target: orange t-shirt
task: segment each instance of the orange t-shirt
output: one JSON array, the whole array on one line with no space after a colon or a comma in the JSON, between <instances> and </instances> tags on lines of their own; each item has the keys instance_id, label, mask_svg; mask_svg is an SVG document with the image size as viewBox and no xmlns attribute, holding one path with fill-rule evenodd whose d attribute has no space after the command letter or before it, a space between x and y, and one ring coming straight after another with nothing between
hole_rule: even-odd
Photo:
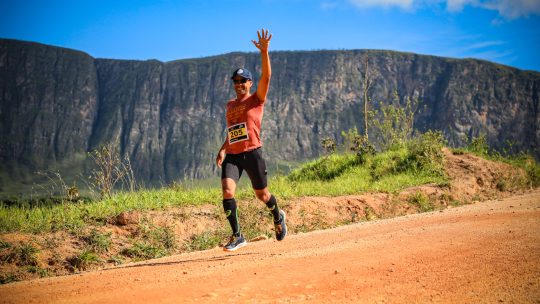
<instances>
[{"instance_id":1,"label":"orange t-shirt","mask_svg":"<svg viewBox=\"0 0 540 304\"><path fill-rule=\"evenodd\" d=\"M226 154L237 154L253 150L262 146L260 135L261 124L263 116L264 103L259 100L256 94L253 94L241 101L234 99L229 101L226 106L227 136Z\"/></svg>"}]
</instances>

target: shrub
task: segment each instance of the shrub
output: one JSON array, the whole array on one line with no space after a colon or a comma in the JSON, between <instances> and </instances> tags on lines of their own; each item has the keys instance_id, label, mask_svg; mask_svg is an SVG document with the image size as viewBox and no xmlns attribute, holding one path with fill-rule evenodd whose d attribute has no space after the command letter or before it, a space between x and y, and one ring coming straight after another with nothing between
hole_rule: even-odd
<instances>
[{"instance_id":1,"label":"shrub","mask_svg":"<svg viewBox=\"0 0 540 304\"><path fill-rule=\"evenodd\" d=\"M430 130L408 142L409 157L403 165L409 169L427 171L434 174L442 176L444 175L444 156L441 149L444 147L446 142L441 131L432 131Z\"/></svg>"},{"instance_id":2,"label":"shrub","mask_svg":"<svg viewBox=\"0 0 540 304\"><path fill-rule=\"evenodd\" d=\"M337 147L336 143L334 139L330 137L326 137L321 140L321 144L325 152L325 154L333 154L336 150Z\"/></svg>"},{"instance_id":3,"label":"shrub","mask_svg":"<svg viewBox=\"0 0 540 304\"><path fill-rule=\"evenodd\" d=\"M382 149L386 150L402 146L404 144L410 139L413 133L414 115L417 109L419 103L417 98L412 99L408 96L404 97L405 105L403 106L399 105L399 96L397 92L395 92L393 98L393 104L389 104L385 105L381 103L380 109L373 111L370 115L374 125L378 131L378 136Z\"/></svg>"}]
</instances>

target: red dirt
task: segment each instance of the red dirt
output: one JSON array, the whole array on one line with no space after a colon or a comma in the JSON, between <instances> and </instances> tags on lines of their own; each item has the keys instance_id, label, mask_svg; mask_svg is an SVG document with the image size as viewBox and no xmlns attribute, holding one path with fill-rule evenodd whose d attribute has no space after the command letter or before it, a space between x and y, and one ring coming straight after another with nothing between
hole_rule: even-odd
<instances>
[{"instance_id":1,"label":"red dirt","mask_svg":"<svg viewBox=\"0 0 540 304\"><path fill-rule=\"evenodd\" d=\"M76 275L19 282L0 286L0 303L158 303L233 302L266 303L270 302L399 303L421 302L472 303L517 302L540 303L540 189L526 194L428 213L409 215L391 219L366 222L326 230L288 236L284 242L269 240L252 243L234 253L227 253L218 248Z\"/></svg>"}]
</instances>

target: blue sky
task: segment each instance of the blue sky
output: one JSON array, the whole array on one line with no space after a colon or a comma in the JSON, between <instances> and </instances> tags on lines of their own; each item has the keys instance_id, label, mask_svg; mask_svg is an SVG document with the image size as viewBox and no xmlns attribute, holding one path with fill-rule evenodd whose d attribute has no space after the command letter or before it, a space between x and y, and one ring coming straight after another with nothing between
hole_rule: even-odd
<instances>
[{"instance_id":1,"label":"blue sky","mask_svg":"<svg viewBox=\"0 0 540 304\"><path fill-rule=\"evenodd\" d=\"M171 60L202 57L238 51L256 51L250 40L255 39L257 29L268 28L273 34L271 50L363 49L385 49L456 58L479 58L529 70L540 71L540 0L259 0L239 1L225 0L217 1L191 0L179 1L165 0L145 1L141 0L123 1L55 1L0 0L0 37L32 41L80 50L98 58Z\"/></svg>"}]
</instances>

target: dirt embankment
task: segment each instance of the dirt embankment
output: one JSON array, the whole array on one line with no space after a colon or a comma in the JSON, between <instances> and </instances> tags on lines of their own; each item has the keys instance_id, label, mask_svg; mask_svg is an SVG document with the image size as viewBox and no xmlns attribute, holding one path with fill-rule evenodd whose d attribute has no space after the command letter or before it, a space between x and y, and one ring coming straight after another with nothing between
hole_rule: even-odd
<instances>
[{"instance_id":1,"label":"dirt embankment","mask_svg":"<svg viewBox=\"0 0 540 304\"><path fill-rule=\"evenodd\" d=\"M540 190L499 200L492 200L460 207L384 220L364 222L331 229L293 235L280 242L269 240L252 243L235 253L227 253L217 248L75 275L21 282L0 286L0 303L222 303L227 302L250 303L426 303L538 303L540 299Z\"/></svg>"}]
</instances>

